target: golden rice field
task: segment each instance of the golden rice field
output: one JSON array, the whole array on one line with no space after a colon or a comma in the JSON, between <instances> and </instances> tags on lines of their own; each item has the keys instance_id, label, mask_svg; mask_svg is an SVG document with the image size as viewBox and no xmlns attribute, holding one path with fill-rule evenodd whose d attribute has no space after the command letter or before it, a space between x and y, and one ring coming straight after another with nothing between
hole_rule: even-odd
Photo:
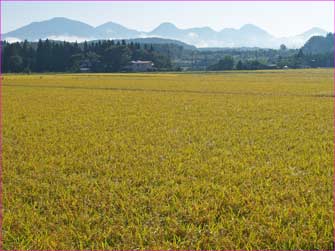
<instances>
[{"instance_id":1,"label":"golden rice field","mask_svg":"<svg viewBox=\"0 0 335 251\"><path fill-rule=\"evenodd\" d=\"M333 249L334 209L333 193L334 161L333 148L334 128L333 69L209 73L205 74L101 74L75 75L6 75L2 77L3 136L3 248L13 250L44 249L207 249L307 249Z\"/></svg>"}]
</instances>

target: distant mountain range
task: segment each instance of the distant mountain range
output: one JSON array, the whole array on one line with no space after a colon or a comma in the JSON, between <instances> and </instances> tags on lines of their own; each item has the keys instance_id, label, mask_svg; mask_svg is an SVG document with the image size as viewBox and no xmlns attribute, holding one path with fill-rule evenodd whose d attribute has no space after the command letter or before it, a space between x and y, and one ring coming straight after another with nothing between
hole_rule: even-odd
<instances>
[{"instance_id":1,"label":"distant mountain range","mask_svg":"<svg viewBox=\"0 0 335 251\"><path fill-rule=\"evenodd\" d=\"M216 31L208 27L181 29L170 23L163 23L153 30L149 32L145 32L129 29L119 24L111 22L106 23L97 27L91 26L85 23L60 17L57 17L52 19L44 21L32 23L15 30L2 35L2 39L6 40L10 42L23 40L34 41L48 38L54 40L79 41L77 42L104 39L125 39L148 38L163 38L177 40L199 47L247 47L278 48L282 43L291 48L297 48L303 46L308 39L315 35L324 36L329 32L316 27L295 36L278 38L272 35L263 29L251 24L246 24L239 29L225 28L220 31Z\"/></svg>"}]
</instances>

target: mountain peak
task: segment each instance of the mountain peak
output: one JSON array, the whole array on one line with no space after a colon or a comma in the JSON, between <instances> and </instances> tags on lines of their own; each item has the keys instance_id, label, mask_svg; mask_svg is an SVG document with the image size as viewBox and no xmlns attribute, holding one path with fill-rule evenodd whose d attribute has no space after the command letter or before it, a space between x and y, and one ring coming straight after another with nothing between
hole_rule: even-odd
<instances>
[{"instance_id":1,"label":"mountain peak","mask_svg":"<svg viewBox=\"0 0 335 251\"><path fill-rule=\"evenodd\" d=\"M126 28L120 24L110 21L111 22L107 22L96 27L96 28L107 27L116 27L121 28L119 27Z\"/></svg>"},{"instance_id":2,"label":"mountain peak","mask_svg":"<svg viewBox=\"0 0 335 251\"><path fill-rule=\"evenodd\" d=\"M125 39L138 37L140 34L141 33L135 30L129 29L117 23L113 22L108 22L96 27L95 30L97 36L103 38L123 38Z\"/></svg>"},{"instance_id":3,"label":"mountain peak","mask_svg":"<svg viewBox=\"0 0 335 251\"><path fill-rule=\"evenodd\" d=\"M257 28L259 27L253 24L249 23L248 24L244 24L241 28L241 29L246 28Z\"/></svg>"},{"instance_id":4,"label":"mountain peak","mask_svg":"<svg viewBox=\"0 0 335 251\"><path fill-rule=\"evenodd\" d=\"M167 35L169 36L174 35L179 32L180 32L180 28L179 30L173 23L165 22L163 23L160 24L160 25L150 32L150 34L153 34L161 36L162 35Z\"/></svg>"},{"instance_id":5,"label":"mountain peak","mask_svg":"<svg viewBox=\"0 0 335 251\"><path fill-rule=\"evenodd\" d=\"M178 28L172 23L168 22L164 22L162 23L157 27L169 27Z\"/></svg>"},{"instance_id":6,"label":"mountain peak","mask_svg":"<svg viewBox=\"0 0 335 251\"><path fill-rule=\"evenodd\" d=\"M69 23L74 24L74 23L83 25L92 27L93 28L92 26L80 21L75 20L64 17L54 17L54 18L47 20L39 22L40 23Z\"/></svg>"},{"instance_id":7,"label":"mountain peak","mask_svg":"<svg viewBox=\"0 0 335 251\"><path fill-rule=\"evenodd\" d=\"M253 24L245 24L238 30L241 32L245 34L245 35L260 36L271 37L271 35L265 30Z\"/></svg>"},{"instance_id":8,"label":"mountain peak","mask_svg":"<svg viewBox=\"0 0 335 251\"><path fill-rule=\"evenodd\" d=\"M326 31L318 27L313 27L310 29L306 31L320 31L324 32Z\"/></svg>"},{"instance_id":9,"label":"mountain peak","mask_svg":"<svg viewBox=\"0 0 335 251\"><path fill-rule=\"evenodd\" d=\"M64 17L54 17L54 18L47 20L50 21L65 21L63 20L70 21L75 21Z\"/></svg>"},{"instance_id":10,"label":"mountain peak","mask_svg":"<svg viewBox=\"0 0 335 251\"><path fill-rule=\"evenodd\" d=\"M82 22L62 17L56 17L51 19L38 22L34 22L20 28L16 30L4 34L4 37L11 37L16 38L22 40L35 40L42 39L51 38L55 40L58 38L62 40L68 37L74 37L79 38L83 37L87 38L91 37L92 32L94 28L91 26Z\"/></svg>"},{"instance_id":11,"label":"mountain peak","mask_svg":"<svg viewBox=\"0 0 335 251\"><path fill-rule=\"evenodd\" d=\"M113 26L111 25L116 26L123 26L121 24L115 23L111 21L109 22L107 22L100 25L97 27L108 25L110 25Z\"/></svg>"},{"instance_id":12,"label":"mountain peak","mask_svg":"<svg viewBox=\"0 0 335 251\"><path fill-rule=\"evenodd\" d=\"M326 35L328 32L318 27L311 27L313 28L309 29L306 31L300 34L300 36L305 36L309 37L315 35Z\"/></svg>"},{"instance_id":13,"label":"mountain peak","mask_svg":"<svg viewBox=\"0 0 335 251\"><path fill-rule=\"evenodd\" d=\"M240 30L244 31L248 30L246 31L266 31L257 26L253 24L246 24L244 25L240 28Z\"/></svg>"},{"instance_id":14,"label":"mountain peak","mask_svg":"<svg viewBox=\"0 0 335 251\"><path fill-rule=\"evenodd\" d=\"M216 31L211 28L207 26L203 26L205 27L193 28L189 29L192 30L199 30L209 32L214 32Z\"/></svg>"},{"instance_id":15,"label":"mountain peak","mask_svg":"<svg viewBox=\"0 0 335 251\"><path fill-rule=\"evenodd\" d=\"M162 23L157 27L153 30L155 31L160 30L178 30L178 29L173 23L165 22L163 23Z\"/></svg>"}]
</instances>

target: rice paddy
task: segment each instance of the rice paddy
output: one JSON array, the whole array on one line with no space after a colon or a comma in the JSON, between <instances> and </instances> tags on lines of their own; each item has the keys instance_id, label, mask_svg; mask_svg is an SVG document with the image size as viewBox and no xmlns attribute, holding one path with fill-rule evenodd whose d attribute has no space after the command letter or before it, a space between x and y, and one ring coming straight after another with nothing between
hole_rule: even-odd
<instances>
[{"instance_id":1,"label":"rice paddy","mask_svg":"<svg viewBox=\"0 0 335 251\"><path fill-rule=\"evenodd\" d=\"M3 177L3 248L8 250L49 249L195 249L199 250L264 249L309 249L332 250L334 246L334 212L333 190L334 164L334 125L333 70L327 69L304 70L231 72L196 74L110 74L2 75L3 149L2 173Z\"/></svg>"}]
</instances>

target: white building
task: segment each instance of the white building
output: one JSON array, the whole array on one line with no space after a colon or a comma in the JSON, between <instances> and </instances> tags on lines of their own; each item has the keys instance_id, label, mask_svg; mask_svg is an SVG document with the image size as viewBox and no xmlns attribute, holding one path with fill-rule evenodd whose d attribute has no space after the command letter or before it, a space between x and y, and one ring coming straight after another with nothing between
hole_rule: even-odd
<instances>
[{"instance_id":1,"label":"white building","mask_svg":"<svg viewBox=\"0 0 335 251\"><path fill-rule=\"evenodd\" d=\"M131 71L138 72L152 71L154 69L154 65L152 61L145 61L138 60L134 61L131 61L131 64L127 67L126 68Z\"/></svg>"}]
</instances>

